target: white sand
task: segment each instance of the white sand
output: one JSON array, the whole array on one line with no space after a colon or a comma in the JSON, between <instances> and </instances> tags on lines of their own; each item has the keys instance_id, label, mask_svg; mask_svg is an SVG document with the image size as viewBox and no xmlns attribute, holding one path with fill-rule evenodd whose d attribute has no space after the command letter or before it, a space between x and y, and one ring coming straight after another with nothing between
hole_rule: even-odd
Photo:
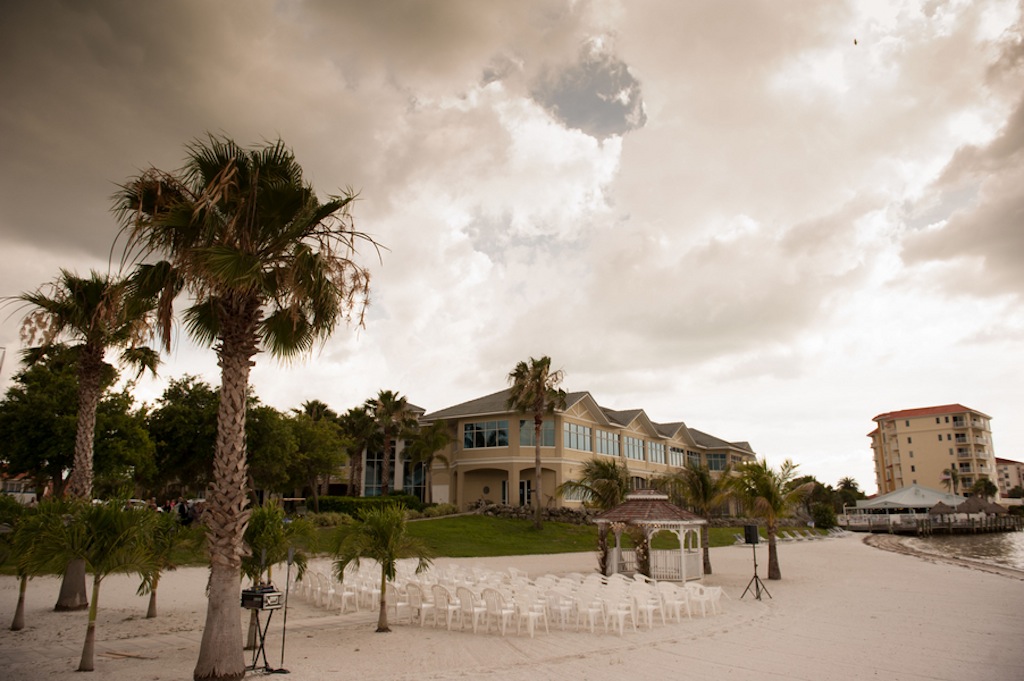
<instances>
[{"instance_id":1,"label":"white sand","mask_svg":"<svg viewBox=\"0 0 1024 681\"><path fill-rule=\"evenodd\" d=\"M428 679L558 680L649 679L883 679L1024 680L1024 583L1018 579L892 553L865 545L859 535L840 539L779 545L783 581L764 581L772 597L738 599L753 573L749 546L712 549L714 572L705 582L725 587L724 614L619 635L552 629L535 637L464 632L393 624L391 634L374 634L376 613L330 614L293 597L290 602L284 664L293 679L423 680ZM188 569L168 574L160 587L158 620L145 620L146 597L135 596L138 578L118 576L105 580L101 595L95 677L117 681L191 680L205 614L204 569ZM0 678L10 681L83 678L76 671L86 630L86 613L52 613L59 582L55 579L35 579L29 585L25 631L8 631L17 598L17 581L10 576L0 578ZM513 565L531 574L592 571L597 565L593 553L544 556L437 561L442 566L452 561L498 569ZM281 612L275 614L267 637L270 666L281 666ZM768 551L758 548L762 578Z\"/></svg>"}]
</instances>

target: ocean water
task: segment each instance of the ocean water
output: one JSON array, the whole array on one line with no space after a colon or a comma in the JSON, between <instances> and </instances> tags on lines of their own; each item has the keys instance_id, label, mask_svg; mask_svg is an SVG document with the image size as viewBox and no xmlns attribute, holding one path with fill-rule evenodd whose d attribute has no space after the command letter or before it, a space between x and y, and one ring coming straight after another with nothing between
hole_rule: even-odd
<instances>
[{"instance_id":1,"label":"ocean water","mask_svg":"<svg viewBox=\"0 0 1024 681\"><path fill-rule=\"evenodd\" d=\"M907 540L907 545L922 551L942 555L965 558L1024 571L1024 531L982 534L917 537Z\"/></svg>"}]
</instances>

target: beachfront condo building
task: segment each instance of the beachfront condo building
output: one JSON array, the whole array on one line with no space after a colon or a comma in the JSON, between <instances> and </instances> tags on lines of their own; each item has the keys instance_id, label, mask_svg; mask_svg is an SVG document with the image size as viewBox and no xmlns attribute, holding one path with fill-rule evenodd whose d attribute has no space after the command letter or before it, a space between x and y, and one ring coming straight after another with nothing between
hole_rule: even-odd
<instances>
[{"instance_id":1,"label":"beachfront condo building","mask_svg":"<svg viewBox=\"0 0 1024 681\"><path fill-rule=\"evenodd\" d=\"M1000 458L996 458L996 482L999 489L1000 496L1005 497L1009 497L1012 490L1016 488L1024 488L1024 463L1012 460Z\"/></svg>"},{"instance_id":2,"label":"beachfront condo building","mask_svg":"<svg viewBox=\"0 0 1024 681\"><path fill-rule=\"evenodd\" d=\"M686 426L684 422L654 423L642 409L620 411L601 407L587 391L567 394L566 407L545 418L541 432L542 488L541 503L546 507L580 507L580 499L562 499L554 490L566 480L579 479L583 463L595 457L612 457L628 468L633 489L647 488L650 479L682 468L688 462L706 465L713 473L757 458L748 442L729 442ZM481 501L520 506L531 506L535 476L535 429L533 417L509 410L506 404L510 393L508 389L423 415L420 420L423 425L442 420L448 424L452 442L442 454L446 463L437 462L432 469L433 501L454 503L461 510Z\"/></svg>"},{"instance_id":3,"label":"beachfront condo building","mask_svg":"<svg viewBox=\"0 0 1024 681\"><path fill-rule=\"evenodd\" d=\"M889 412L873 417L877 426L869 435L873 452L878 493L885 494L913 484L935 489L948 489L956 493L967 494L972 485L981 478L996 479L996 466L989 415L958 404L945 405Z\"/></svg>"}]
</instances>

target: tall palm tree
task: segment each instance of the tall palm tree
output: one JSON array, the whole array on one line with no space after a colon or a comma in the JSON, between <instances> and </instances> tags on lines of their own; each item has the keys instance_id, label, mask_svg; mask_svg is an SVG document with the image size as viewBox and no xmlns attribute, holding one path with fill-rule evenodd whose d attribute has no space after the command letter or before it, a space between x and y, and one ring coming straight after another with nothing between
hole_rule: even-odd
<instances>
[{"instance_id":1,"label":"tall palm tree","mask_svg":"<svg viewBox=\"0 0 1024 681\"><path fill-rule=\"evenodd\" d=\"M600 458L592 458L584 463L578 480L567 480L557 487L557 493L562 496L571 496L582 499L586 503L602 510L610 509L622 503L630 490L629 471L614 459Z\"/></svg>"},{"instance_id":2,"label":"tall palm tree","mask_svg":"<svg viewBox=\"0 0 1024 681\"><path fill-rule=\"evenodd\" d=\"M302 355L329 337L341 320L363 322L369 288L369 272L355 261L357 243L364 240L375 247L373 240L356 231L349 211L355 196L351 191L321 203L290 149L279 141L246 150L227 138L210 136L189 145L185 167L175 174L152 168L125 183L115 197L115 209L122 221L126 260L139 263L136 280L143 291L160 291L159 322L165 348L169 348L172 329L172 302L182 289L195 301L184 315L186 327L193 337L215 347L221 372L213 480L204 515L211 561L207 617L194 679L238 679L245 673L238 610L243 535L247 520L245 424L249 376L254 356L263 349L279 360Z\"/></svg>"},{"instance_id":3,"label":"tall palm tree","mask_svg":"<svg viewBox=\"0 0 1024 681\"><path fill-rule=\"evenodd\" d=\"M66 493L81 499L91 500L93 484L93 455L97 408L104 389L105 353L110 348L122 348L121 362L136 368L139 374L148 369L155 374L158 361L158 353L142 344L150 332L155 304L152 297L137 294L128 281L93 272L87 277L80 277L62 268L60 275L52 282L32 292L23 293L13 299L30 308L22 323L22 338L28 344L47 348L59 341L68 341L77 361L78 403L74 457ZM79 560L67 567L55 610L79 610L88 607L85 585L84 567Z\"/></svg>"},{"instance_id":4,"label":"tall palm tree","mask_svg":"<svg viewBox=\"0 0 1024 681\"><path fill-rule=\"evenodd\" d=\"M420 428L411 436L409 449L410 461L414 464L422 464L425 474L425 503L433 503L432 494L432 468L435 461L439 461L448 466L450 459L440 454L453 440L446 421L436 421L425 427Z\"/></svg>"},{"instance_id":5,"label":"tall palm tree","mask_svg":"<svg viewBox=\"0 0 1024 681\"><path fill-rule=\"evenodd\" d=\"M533 416L535 437L535 476L534 509L534 527L539 530L542 526L542 477L541 454L541 434L544 416L553 414L555 410L564 410L566 405L566 392L558 387L564 376L562 370L551 371L551 358L547 356L536 359L531 357L528 362L520 361L508 376L511 389L507 404L508 408L524 414Z\"/></svg>"},{"instance_id":6,"label":"tall palm tree","mask_svg":"<svg viewBox=\"0 0 1024 681\"><path fill-rule=\"evenodd\" d=\"M790 487L798 465L787 459L783 462L778 470L769 467L766 458L758 461L742 464L739 468L739 476L732 479L734 493L752 515L762 517L765 521L769 552L768 578L773 580L781 579L776 540L779 519L812 490L813 483Z\"/></svg>"},{"instance_id":7,"label":"tall palm tree","mask_svg":"<svg viewBox=\"0 0 1024 681\"><path fill-rule=\"evenodd\" d=\"M653 482L655 487L667 492L674 503L678 505L688 507L707 521L701 528L701 539L703 551L704 574L712 574L712 568L710 559L709 530L713 513L732 496L731 471L729 465L716 476L704 464L693 464L688 462L682 469L657 478Z\"/></svg>"},{"instance_id":8,"label":"tall palm tree","mask_svg":"<svg viewBox=\"0 0 1024 681\"><path fill-rule=\"evenodd\" d=\"M352 443L349 458L349 474L348 495L355 497L362 496L363 469L363 453L373 447L375 441L380 435L372 414L365 404L348 410L340 419L343 432L347 439Z\"/></svg>"},{"instance_id":9,"label":"tall palm tree","mask_svg":"<svg viewBox=\"0 0 1024 681\"><path fill-rule=\"evenodd\" d=\"M344 579L346 567L351 563L358 567L362 557L374 560L381 566L379 614L376 632L390 632L387 619L386 592L389 582L395 579L398 560L412 558L417 560L416 574L430 567L432 555L425 543L407 533L406 510L404 505L389 503L379 507L366 510L360 522L353 526L340 526L335 537L334 563L335 573L340 582Z\"/></svg>"},{"instance_id":10,"label":"tall palm tree","mask_svg":"<svg viewBox=\"0 0 1024 681\"><path fill-rule=\"evenodd\" d=\"M392 470L391 464L394 456L392 448L397 449L397 441L399 437L416 426L416 421L406 397L389 390L381 390L375 398L368 399L365 404L383 437L383 455L381 471L381 480L380 497L389 495Z\"/></svg>"},{"instance_id":11,"label":"tall palm tree","mask_svg":"<svg viewBox=\"0 0 1024 681\"><path fill-rule=\"evenodd\" d=\"M148 548L147 536L156 514L134 510L120 500L98 504L93 504L80 501L67 513L41 511L39 516L41 520L34 538L37 549L29 554L35 571L44 570L48 567L75 559L84 560L93 579L86 636L78 671L93 671L98 607L101 584L107 576L119 572L128 574L149 569L152 561Z\"/></svg>"}]
</instances>

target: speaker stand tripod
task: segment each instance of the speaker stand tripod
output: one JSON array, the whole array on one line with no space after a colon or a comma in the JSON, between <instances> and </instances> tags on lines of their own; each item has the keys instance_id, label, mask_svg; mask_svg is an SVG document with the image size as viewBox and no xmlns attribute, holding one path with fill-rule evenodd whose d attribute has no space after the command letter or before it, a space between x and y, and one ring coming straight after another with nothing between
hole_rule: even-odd
<instances>
[{"instance_id":1,"label":"speaker stand tripod","mask_svg":"<svg viewBox=\"0 0 1024 681\"><path fill-rule=\"evenodd\" d=\"M755 599L760 601L762 592L768 595L769 598L773 598L770 594L760 578L759 578L757 570L758 566L756 554L757 545L752 543L754 570L754 574L747 586L741 597L741 599L750 591L752 586L754 590Z\"/></svg>"}]
</instances>

